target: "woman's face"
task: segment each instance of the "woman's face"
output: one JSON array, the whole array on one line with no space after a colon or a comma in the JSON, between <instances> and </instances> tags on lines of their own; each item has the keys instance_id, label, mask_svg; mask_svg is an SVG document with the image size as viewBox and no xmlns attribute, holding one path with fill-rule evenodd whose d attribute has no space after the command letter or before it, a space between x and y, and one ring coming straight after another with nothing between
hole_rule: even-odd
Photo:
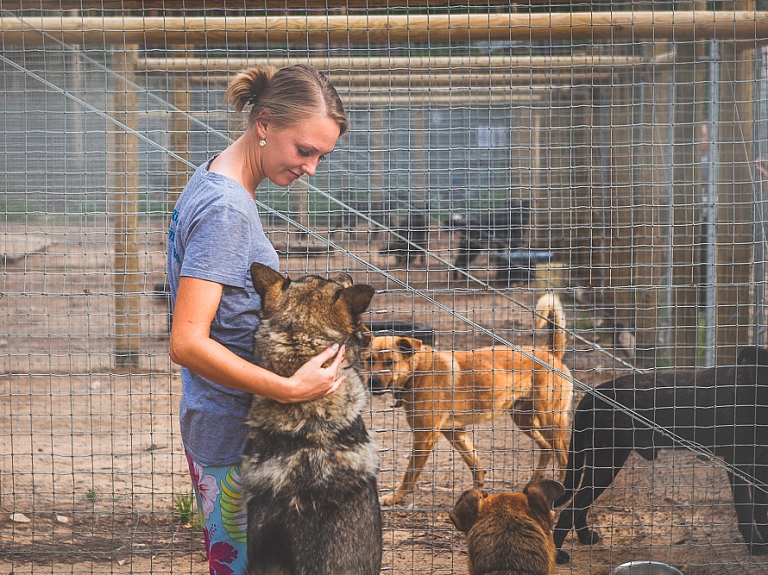
<instances>
[{"instance_id":1,"label":"woman's face","mask_svg":"<svg viewBox=\"0 0 768 575\"><path fill-rule=\"evenodd\" d=\"M323 157L332 151L340 134L340 128L336 121L325 115L316 115L307 118L291 126L280 129L262 125L258 126L259 137L268 143L260 148L262 173L277 186L287 186L305 174L312 176Z\"/></svg>"}]
</instances>

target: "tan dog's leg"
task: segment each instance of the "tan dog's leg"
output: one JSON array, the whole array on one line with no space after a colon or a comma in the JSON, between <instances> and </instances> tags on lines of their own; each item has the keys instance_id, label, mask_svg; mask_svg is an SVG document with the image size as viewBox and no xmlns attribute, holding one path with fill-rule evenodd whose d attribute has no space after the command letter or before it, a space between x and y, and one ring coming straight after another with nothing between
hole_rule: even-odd
<instances>
[{"instance_id":1,"label":"tan dog's leg","mask_svg":"<svg viewBox=\"0 0 768 575\"><path fill-rule=\"evenodd\" d=\"M568 414L559 412L548 414L550 420L546 422L542 421L538 414L534 416L528 411L523 413L517 412L512 412L512 418L518 428L531 438L541 450L533 475L531 480L540 479L548 467L554 453L557 459L559 468L559 482L564 482L567 466L570 418Z\"/></svg>"},{"instance_id":2,"label":"tan dog's leg","mask_svg":"<svg viewBox=\"0 0 768 575\"><path fill-rule=\"evenodd\" d=\"M433 450L439 436L439 431L431 429L427 430L414 430L412 452L406 472L400 485L394 493L381 498L381 506L390 506L402 502L407 494L413 491L422 471L425 466L428 459Z\"/></svg>"},{"instance_id":3,"label":"tan dog's leg","mask_svg":"<svg viewBox=\"0 0 768 575\"><path fill-rule=\"evenodd\" d=\"M562 484L565 479L567 471L568 455L570 428L570 417L568 413L555 413L555 424L553 432L553 446L557 455L560 472L559 480Z\"/></svg>"},{"instance_id":4,"label":"tan dog's leg","mask_svg":"<svg viewBox=\"0 0 768 575\"><path fill-rule=\"evenodd\" d=\"M545 438L538 428L532 431L530 435L537 445L540 450L539 457L531 480L535 480L543 478L545 470L547 469L552 458L553 452L553 447L550 441Z\"/></svg>"},{"instance_id":5,"label":"tan dog's leg","mask_svg":"<svg viewBox=\"0 0 768 575\"><path fill-rule=\"evenodd\" d=\"M552 457L553 451L553 445L540 431L544 427L540 419L533 411L533 402L529 400L517 401L511 414L513 420L517 427L535 442L540 451L533 475L531 480L540 479L544 474Z\"/></svg>"},{"instance_id":6,"label":"tan dog's leg","mask_svg":"<svg viewBox=\"0 0 768 575\"><path fill-rule=\"evenodd\" d=\"M471 471L473 480L473 486L479 488L483 486L485 472L479 459L476 454L472 443L466 430L443 430L443 434L451 444L460 454Z\"/></svg>"}]
</instances>

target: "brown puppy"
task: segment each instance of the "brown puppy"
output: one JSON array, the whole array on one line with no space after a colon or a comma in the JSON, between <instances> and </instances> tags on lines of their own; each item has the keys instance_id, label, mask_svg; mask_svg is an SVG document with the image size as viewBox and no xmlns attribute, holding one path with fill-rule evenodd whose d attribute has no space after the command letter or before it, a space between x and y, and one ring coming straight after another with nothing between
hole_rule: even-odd
<instances>
[{"instance_id":1,"label":"brown puppy","mask_svg":"<svg viewBox=\"0 0 768 575\"><path fill-rule=\"evenodd\" d=\"M522 492L512 492L489 496L483 491L472 489L464 492L449 515L456 528L467 535L470 575L519 575L549 575L554 572L556 550L552 535L555 513L552 506L554 500L563 494L565 488L554 480L535 480L526 485Z\"/></svg>"},{"instance_id":2,"label":"brown puppy","mask_svg":"<svg viewBox=\"0 0 768 575\"><path fill-rule=\"evenodd\" d=\"M412 454L404 477L396 492L381 499L383 505L399 504L414 487L441 433L461 455L472 472L474 487L483 487L484 472L465 427L489 420L503 411L511 410L513 421L535 441L541 452L533 477L538 479L542 476L553 453L557 454L561 481L565 475L573 391L569 368L562 361L565 345L562 305L554 294L545 294L537 303L537 330L548 329L547 344L542 348L526 348L529 353L568 376L563 376L508 347L491 347L470 351L440 351L425 345L418 339L394 336L370 337L370 350L363 354L371 371L371 384L374 390L394 389L398 404L404 407L408 423L414 432Z\"/></svg>"}]
</instances>

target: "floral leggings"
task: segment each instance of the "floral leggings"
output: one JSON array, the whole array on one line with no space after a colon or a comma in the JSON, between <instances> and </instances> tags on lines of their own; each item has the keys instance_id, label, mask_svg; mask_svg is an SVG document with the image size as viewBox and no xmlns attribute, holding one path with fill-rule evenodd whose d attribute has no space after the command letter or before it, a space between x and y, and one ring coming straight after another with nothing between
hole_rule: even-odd
<instances>
[{"instance_id":1,"label":"floral leggings","mask_svg":"<svg viewBox=\"0 0 768 575\"><path fill-rule=\"evenodd\" d=\"M245 575L247 566L246 542L247 526L247 510L242 506L241 495L241 477L239 465L203 467L186 453L187 460L194 489L202 528L204 535L210 575Z\"/></svg>"}]
</instances>

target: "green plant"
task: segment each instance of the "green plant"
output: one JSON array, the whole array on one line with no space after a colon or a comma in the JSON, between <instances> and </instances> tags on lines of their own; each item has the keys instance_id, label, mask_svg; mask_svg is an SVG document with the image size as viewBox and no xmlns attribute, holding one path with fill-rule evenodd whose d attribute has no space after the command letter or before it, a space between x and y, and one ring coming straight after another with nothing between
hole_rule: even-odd
<instances>
[{"instance_id":1,"label":"green plant","mask_svg":"<svg viewBox=\"0 0 768 575\"><path fill-rule=\"evenodd\" d=\"M176 492L174 495L174 503L175 513L183 524L191 525L195 531L201 531L201 527L199 517L196 511L195 500L195 496L193 492L182 493Z\"/></svg>"},{"instance_id":2,"label":"green plant","mask_svg":"<svg viewBox=\"0 0 768 575\"><path fill-rule=\"evenodd\" d=\"M92 502L99 498L100 494L97 488L90 488L86 490L85 496L87 500Z\"/></svg>"},{"instance_id":3,"label":"green plant","mask_svg":"<svg viewBox=\"0 0 768 575\"><path fill-rule=\"evenodd\" d=\"M707 330L706 319L701 317L698 321L697 332L697 365L702 366L706 364Z\"/></svg>"},{"instance_id":4,"label":"green plant","mask_svg":"<svg viewBox=\"0 0 768 575\"><path fill-rule=\"evenodd\" d=\"M706 499L700 498L690 503L690 507L691 515L695 516L702 511L706 504Z\"/></svg>"},{"instance_id":5,"label":"green plant","mask_svg":"<svg viewBox=\"0 0 768 575\"><path fill-rule=\"evenodd\" d=\"M580 318L576 318L573 323L574 330L580 331L593 330L595 326L594 322L591 317L583 314Z\"/></svg>"}]
</instances>

